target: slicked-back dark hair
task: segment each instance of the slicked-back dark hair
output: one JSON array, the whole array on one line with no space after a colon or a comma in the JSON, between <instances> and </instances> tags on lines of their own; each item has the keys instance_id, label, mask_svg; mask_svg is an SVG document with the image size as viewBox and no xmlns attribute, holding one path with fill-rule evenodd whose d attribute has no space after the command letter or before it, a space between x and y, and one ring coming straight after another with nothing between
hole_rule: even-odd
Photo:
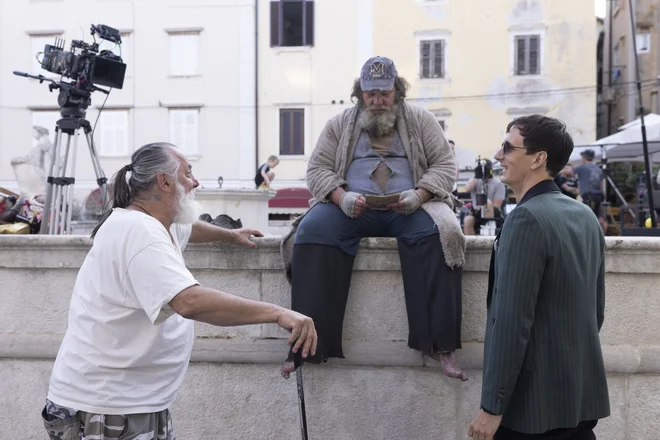
<instances>
[{"instance_id":1,"label":"slicked-back dark hair","mask_svg":"<svg viewBox=\"0 0 660 440\"><path fill-rule=\"evenodd\" d=\"M551 177L555 177L564 167L567 163L574 148L574 143L565 123L557 119L541 115L536 114L516 118L507 125L507 134L513 126L518 128L523 139L523 145L526 149L526 154L531 154L542 151L546 152L547 156L546 168Z\"/></svg>"}]
</instances>

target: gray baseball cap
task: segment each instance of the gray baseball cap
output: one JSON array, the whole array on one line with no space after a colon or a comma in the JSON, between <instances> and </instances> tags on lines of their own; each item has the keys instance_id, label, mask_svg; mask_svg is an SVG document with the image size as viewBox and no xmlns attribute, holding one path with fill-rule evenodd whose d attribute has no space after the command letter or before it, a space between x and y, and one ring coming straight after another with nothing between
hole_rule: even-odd
<instances>
[{"instance_id":1,"label":"gray baseball cap","mask_svg":"<svg viewBox=\"0 0 660 440\"><path fill-rule=\"evenodd\" d=\"M397 70L392 60L388 58L379 56L375 56L366 61L361 70L360 79L360 86L363 91L376 90L391 90L394 86L395 80L398 74Z\"/></svg>"}]
</instances>

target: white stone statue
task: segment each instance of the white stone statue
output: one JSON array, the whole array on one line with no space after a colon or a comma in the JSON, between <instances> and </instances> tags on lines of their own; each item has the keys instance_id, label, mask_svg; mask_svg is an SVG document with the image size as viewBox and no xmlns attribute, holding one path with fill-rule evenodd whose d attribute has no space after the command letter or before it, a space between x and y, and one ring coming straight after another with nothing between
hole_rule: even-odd
<instances>
[{"instance_id":1,"label":"white stone statue","mask_svg":"<svg viewBox=\"0 0 660 440\"><path fill-rule=\"evenodd\" d=\"M31 197L45 193L46 174L51 161L50 152L52 144L49 138L49 129L39 126L33 126L33 146L28 155L19 156L12 159L11 163L21 192Z\"/></svg>"}]
</instances>

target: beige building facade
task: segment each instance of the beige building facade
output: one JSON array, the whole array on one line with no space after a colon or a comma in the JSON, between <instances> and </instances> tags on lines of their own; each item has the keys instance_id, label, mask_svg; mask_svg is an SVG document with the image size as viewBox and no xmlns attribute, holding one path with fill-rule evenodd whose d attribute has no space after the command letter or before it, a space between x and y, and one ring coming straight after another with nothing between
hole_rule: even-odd
<instances>
[{"instance_id":1,"label":"beige building facade","mask_svg":"<svg viewBox=\"0 0 660 440\"><path fill-rule=\"evenodd\" d=\"M605 113L611 132L615 132L617 128L637 118L639 110L635 65L635 49L639 65L639 74L641 83L643 104L646 112L660 113L660 100L658 96L660 89L660 0L612 0L608 6L608 14L605 23L603 82L606 99ZM631 7L635 23L636 34L634 40L630 17Z\"/></svg>"},{"instance_id":2,"label":"beige building facade","mask_svg":"<svg viewBox=\"0 0 660 440\"><path fill-rule=\"evenodd\" d=\"M124 88L111 92L93 133L103 168L108 177L127 162L137 146L159 140L177 142L192 160L196 174L206 188L217 188L218 177L223 177L223 188L252 187L256 167L273 154L280 156L274 188L303 186L308 159L327 120L351 105L350 90L364 61L375 54L391 57L412 86L408 100L432 111L456 145L462 168L472 167L477 156L490 157L501 142L507 122L522 114L541 113L565 119L578 143L595 141L596 113L596 28L593 3L564 0L478 0L469 3L456 0L201 0L193 3L182 0L158 1L0 0L0 186L17 188L10 160L32 149L31 125L53 126L58 117L57 94L48 92L46 85L12 75L12 70L48 75L36 62L35 55L56 37L65 39L67 50L72 39L91 41L88 25L99 22L120 29L123 38L122 55L128 64ZM97 186L84 142L78 152L76 179L83 196ZM105 96L95 92L86 116L94 125ZM116 50L106 42L100 48Z\"/></svg>"},{"instance_id":3,"label":"beige building facade","mask_svg":"<svg viewBox=\"0 0 660 440\"><path fill-rule=\"evenodd\" d=\"M347 0L279 1L259 0L259 24L259 161L263 164L271 154L279 155L280 163L275 170L276 176L273 187L304 186L306 165L320 132L331 117L351 105L350 94L353 80L358 77L361 64L374 53L374 12L380 0Z\"/></svg>"},{"instance_id":4,"label":"beige building facade","mask_svg":"<svg viewBox=\"0 0 660 440\"><path fill-rule=\"evenodd\" d=\"M394 60L400 72L412 85L408 99L434 113L449 137L456 142L459 160L463 168L472 167L478 156L490 158L501 143L507 123L516 116L534 113L557 117L566 121L577 143L594 142L596 130L596 56L597 34L594 3L563 0L480 0L469 3L453 0L325 0L298 2L270 2L262 0L260 6L259 99L259 159L263 163L270 154L278 154L281 158L275 187L303 184L307 161L318 137L328 119L350 104L351 83L358 75L362 63L372 55L388 56ZM298 15L306 19L295 24L291 3L300 4ZM298 28L297 39L286 39L292 26Z\"/></svg>"}]
</instances>

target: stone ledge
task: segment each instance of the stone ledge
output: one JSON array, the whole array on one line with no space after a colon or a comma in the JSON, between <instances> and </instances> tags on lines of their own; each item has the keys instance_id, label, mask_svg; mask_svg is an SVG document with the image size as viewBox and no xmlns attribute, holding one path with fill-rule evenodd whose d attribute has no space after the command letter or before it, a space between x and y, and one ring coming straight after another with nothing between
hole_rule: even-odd
<instances>
[{"instance_id":1,"label":"stone ledge","mask_svg":"<svg viewBox=\"0 0 660 440\"><path fill-rule=\"evenodd\" d=\"M0 236L0 248L31 248L36 247L41 248L56 247L60 249L78 248L82 247L87 248L91 247L92 241L88 236L80 235L65 236L51 235L17 235L8 234ZM660 251L660 239L653 237L605 237L606 249L611 252L636 251L657 255ZM361 242L361 249L388 250L397 250L396 239L383 237L364 238ZM484 250L490 252L494 237L468 236L467 241L467 250ZM258 238L254 240L260 249L278 249L281 241L281 236ZM207 247L212 248L223 248L229 245L212 244L190 245L195 248Z\"/></svg>"},{"instance_id":2,"label":"stone ledge","mask_svg":"<svg viewBox=\"0 0 660 440\"><path fill-rule=\"evenodd\" d=\"M79 269L93 240L86 236L0 235L0 247L4 256L0 261L0 268L68 268ZM283 266L279 252L281 237L255 238L258 247L257 251L233 245L221 244L193 244L184 252L189 269L228 270L281 270ZM607 237L606 242L607 250L606 267L607 273L648 273L655 274L660 273L660 264L657 264L657 256L660 252L660 239L645 237ZM355 270L384 271L400 270L396 240L389 238L368 238L362 240L359 253L355 264ZM467 237L466 271L487 272L489 264L493 237Z\"/></svg>"},{"instance_id":3,"label":"stone ledge","mask_svg":"<svg viewBox=\"0 0 660 440\"><path fill-rule=\"evenodd\" d=\"M218 201L230 200L234 201L243 202L247 200L270 200L278 193L274 190L242 189L201 188L197 188L195 195L195 198L199 201L205 201L209 200Z\"/></svg>"},{"instance_id":4,"label":"stone ledge","mask_svg":"<svg viewBox=\"0 0 660 440\"><path fill-rule=\"evenodd\" d=\"M284 361L288 348L285 339L274 338L268 339L230 339L196 338L191 358L192 362L264 364L279 364ZM344 345L345 359L331 359L327 364L341 366L400 367L440 367L437 363L408 348L405 341L357 341L345 340ZM660 374L660 346L602 345L606 370L608 373L631 374ZM0 358L45 359L52 360L56 357L63 335L1 334L0 339ZM466 342L458 353L458 357L464 369L481 370L483 361L483 342Z\"/></svg>"}]
</instances>

